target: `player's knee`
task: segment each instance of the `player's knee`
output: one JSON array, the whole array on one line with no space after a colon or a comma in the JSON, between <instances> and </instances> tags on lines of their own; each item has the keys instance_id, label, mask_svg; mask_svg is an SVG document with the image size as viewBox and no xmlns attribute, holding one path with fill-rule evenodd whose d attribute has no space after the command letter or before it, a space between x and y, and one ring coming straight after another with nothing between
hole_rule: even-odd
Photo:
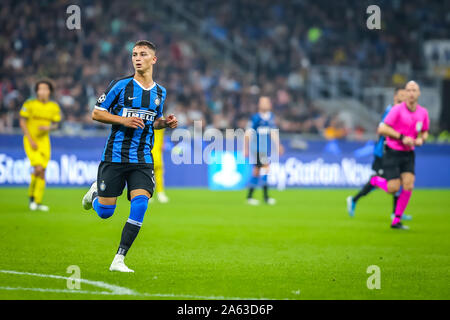
<instances>
[{"instance_id":1,"label":"player's knee","mask_svg":"<svg viewBox=\"0 0 450 320\"><path fill-rule=\"evenodd\" d=\"M387 190L388 188L388 192L393 194L398 192L400 188L400 182L395 181L397 182L392 182L388 183Z\"/></svg>"},{"instance_id":2,"label":"player's knee","mask_svg":"<svg viewBox=\"0 0 450 320\"><path fill-rule=\"evenodd\" d=\"M112 216L114 213L116 206L117 205L105 205L98 202L96 206L95 207L97 213L100 218L105 219L106 219Z\"/></svg>"},{"instance_id":3,"label":"player's knee","mask_svg":"<svg viewBox=\"0 0 450 320\"><path fill-rule=\"evenodd\" d=\"M149 198L145 195L138 195L131 200L131 206L129 219L130 219L136 222L142 223L146 211L148 206L148 202Z\"/></svg>"},{"instance_id":4,"label":"player's knee","mask_svg":"<svg viewBox=\"0 0 450 320\"><path fill-rule=\"evenodd\" d=\"M410 191L413 190L414 186L414 180L407 180L409 181L405 181L402 186L404 190Z\"/></svg>"}]
</instances>

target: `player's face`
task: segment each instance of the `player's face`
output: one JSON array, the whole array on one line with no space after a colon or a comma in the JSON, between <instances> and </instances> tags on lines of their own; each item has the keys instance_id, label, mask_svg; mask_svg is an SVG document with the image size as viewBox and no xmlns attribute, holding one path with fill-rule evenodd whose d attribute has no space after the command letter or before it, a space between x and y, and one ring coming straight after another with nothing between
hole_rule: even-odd
<instances>
[{"instance_id":1,"label":"player's face","mask_svg":"<svg viewBox=\"0 0 450 320\"><path fill-rule=\"evenodd\" d=\"M413 82L409 82L406 87L405 90L406 90L407 100L410 102L416 102L418 99L420 95L420 89L417 83Z\"/></svg>"},{"instance_id":2,"label":"player's face","mask_svg":"<svg viewBox=\"0 0 450 320\"><path fill-rule=\"evenodd\" d=\"M259 100L259 105L258 103L259 109L259 110L261 113L265 113L271 111L272 107L271 101L269 97L261 97Z\"/></svg>"},{"instance_id":3,"label":"player's face","mask_svg":"<svg viewBox=\"0 0 450 320\"><path fill-rule=\"evenodd\" d=\"M133 49L132 56L132 60L135 71L140 72L145 72L152 68L152 67L156 62L157 59L154 51L149 48L150 47L144 46L137 46Z\"/></svg>"},{"instance_id":4,"label":"player's face","mask_svg":"<svg viewBox=\"0 0 450 320\"><path fill-rule=\"evenodd\" d=\"M394 97L394 105L399 104L406 100L407 94L406 95L406 90L402 89L400 91L399 89Z\"/></svg>"},{"instance_id":5,"label":"player's face","mask_svg":"<svg viewBox=\"0 0 450 320\"><path fill-rule=\"evenodd\" d=\"M36 94L38 99L42 101L48 101L50 97L51 92L49 87L46 83L42 83L38 85L38 86Z\"/></svg>"}]
</instances>

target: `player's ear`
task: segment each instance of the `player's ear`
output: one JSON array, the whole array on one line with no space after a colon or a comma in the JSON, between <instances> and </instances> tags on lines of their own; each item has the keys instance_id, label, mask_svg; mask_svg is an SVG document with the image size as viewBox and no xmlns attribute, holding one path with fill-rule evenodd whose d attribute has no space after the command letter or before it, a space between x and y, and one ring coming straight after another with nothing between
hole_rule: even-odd
<instances>
[{"instance_id":1,"label":"player's ear","mask_svg":"<svg viewBox=\"0 0 450 320\"><path fill-rule=\"evenodd\" d=\"M154 55L152 60L152 64L155 64L157 62L157 58L156 55Z\"/></svg>"}]
</instances>

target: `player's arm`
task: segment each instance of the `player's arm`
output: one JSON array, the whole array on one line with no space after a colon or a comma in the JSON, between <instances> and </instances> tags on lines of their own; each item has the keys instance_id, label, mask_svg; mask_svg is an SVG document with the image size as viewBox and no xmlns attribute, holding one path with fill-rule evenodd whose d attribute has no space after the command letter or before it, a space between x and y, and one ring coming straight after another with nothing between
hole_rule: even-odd
<instances>
[{"instance_id":1,"label":"player's arm","mask_svg":"<svg viewBox=\"0 0 450 320\"><path fill-rule=\"evenodd\" d=\"M166 99L166 95L167 93L165 89L163 88L162 90L161 103L157 106L156 111L157 112L156 119L153 123L153 128L156 130L164 129L165 128L169 128L173 129L177 127L178 125L178 121L174 114L170 114L166 119L163 115L164 103Z\"/></svg>"},{"instance_id":2,"label":"player's arm","mask_svg":"<svg viewBox=\"0 0 450 320\"><path fill-rule=\"evenodd\" d=\"M53 122L48 126L41 126L40 125L39 130L43 131L47 131L48 132L57 130L59 127L59 123L57 122Z\"/></svg>"},{"instance_id":3,"label":"player's arm","mask_svg":"<svg viewBox=\"0 0 450 320\"><path fill-rule=\"evenodd\" d=\"M276 149L274 150L278 150L278 151L281 156L284 152L284 148L282 144L280 142L279 134L279 130L274 128L273 127L270 131L270 133L271 139L273 144L274 142Z\"/></svg>"},{"instance_id":4,"label":"player's arm","mask_svg":"<svg viewBox=\"0 0 450 320\"><path fill-rule=\"evenodd\" d=\"M28 102L30 101L26 101L23 105L20 111L20 119L19 121L20 127L24 135L28 140L32 149L37 150L37 144L32 138L27 126L27 122L28 122L31 115L32 109L32 105Z\"/></svg>"},{"instance_id":5,"label":"player's arm","mask_svg":"<svg viewBox=\"0 0 450 320\"><path fill-rule=\"evenodd\" d=\"M251 133L249 129L248 128L245 132L244 139L244 157L248 157L249 155L249 145L250 137Z\"/></svg>"},{"instance_id":6,"label":"player's arm","mask_svg":"<svg viewBox=\"0 0 450 320\"><path fill-rule=\"evenodd\" d=\"M30 134L28 129L27 124L28 119L22 116L21 116L19 121L20 125L20 127L24 135L28 140L30 144L32 149L35 150L37 149L37 144L32 138Z\"/></svg>"},{"instance_id":7,"label":"player's arm","mask_svg":"<svg viewBox=\"0 0 450 320\"><path fill-rule=\"evenodd\" d=\"M107 124L122 125L126 127L134 128L135 129L139 127L143 129L145 125L142 119L138 117L124 117L112 114L106 110L101 110L95 108L92 113L92 119L99 122Z\"/></svg>"},{"instance_id":8,"label":"player's arm","mask_svg":"<svg viewBox=\"0 0 450 320\"><path fill-rule=\"evenodd\" d=\"M157 130L163 129L168 127L173 129L177 127L178 123L178 121L174 114L170 114L167 118L161 117L155 120L153 124L153 128Z\"/></svg>"},{"instance_id":9,"label":"player's arm","mask_svg":"<svg viewBox=\"0 0 450 320\"><path fill-rule=\"evenodd\" d=\"M110 111L114 107L113 103L120 94L123 88L118 84L120 83L116 80L112 81L104 93L99 97L95 106L92 112L92 119L99 122L107 124L120 125L127 127L136 129L139 128L145 128L144 122L141 118L137 117L124 117L117 115L112 114Z\"/></svg>"}]
</instances>

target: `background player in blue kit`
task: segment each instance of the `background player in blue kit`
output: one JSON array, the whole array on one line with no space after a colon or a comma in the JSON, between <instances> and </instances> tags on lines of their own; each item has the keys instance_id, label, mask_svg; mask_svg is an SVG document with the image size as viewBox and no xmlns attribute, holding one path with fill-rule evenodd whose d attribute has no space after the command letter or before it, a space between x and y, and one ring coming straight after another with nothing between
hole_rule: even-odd
<instances>
[{"instance_id":1,"label":"background player in blue kit","mask_svg":"<svg viewBox=\"0 0 450 320\"><path fill-rule=\"evenodd\" d=\"M135 43L132 53L132 61L136 74L116 80L110 84L105 93L100 96L92 114L93 120L113 125L104 149L98 171L97 179L83 198L82 204L85 209L93 208L102 219L106 219L112 216L116 207L117 197L121 195L126 183L128 194L128 198L131 202L130 215L123 229L119 248L110 267L110 271L134 272L125 265L124 258L140 230L147 207L155 187L152 151L154 140L154 129L177 128L177 120L173 114L169 115L167 119L163 119L163 107L166 97L166 90L161 86L153 81L153 66L157 61L155 45L148 41L142 40Z\"/></svg>"},{"instance_id":2,"label":"background player in blue kit","mask_svg":"<svg viewBox=\"0 0 450 320\"><path fill-rule=\"evenodd\" d=\"M372 170L374 171L374 175L382 177L384 172L383 167L383 162L382 162L385 144L385 136L380 135L374 149L374 160L372 166ZM369 180L354 197L351 196L347 197L347 209L350 216L353 217L355 213L356 203L360 198L365 196L369 193L376 188L376 187L371 184ZM404 87L396 87L394 93L394 105L400 104L401 102L405 101L406 97L406 91ZM393 204L392 217L393 219L398 197L399 192L393 195ZM384 122L384 120L392 108L394 106L389 105L383 114L381 119L380 124ZM404 220L411 220L412 217L404 214L403 217Z\"/></svg>"},{"instance_id":3,"label":"background player in blue kit","mask_svg":"<svg viewBox=\"0 0 450 320\"><path fill-rule=\"evenodd\" d=\"M245 139L245 157L250 157L250 163L255 163L249 185L247 197L248 204L253 205L259 205L259 200L253 198L254 189L259 185L259 178L261 180L263 191L263 196L265 203L272 205L276 203L275 199L269 197L268 192L268 180L270 151L272 142L275 147L271 149L282 154L283 148L279 141L279 137L274 115L271 111L273 107L269 96L260 96L258 103L258 112L252 116L247 129L252 129L247 131Z\"/></svg>"}]
</instances>

